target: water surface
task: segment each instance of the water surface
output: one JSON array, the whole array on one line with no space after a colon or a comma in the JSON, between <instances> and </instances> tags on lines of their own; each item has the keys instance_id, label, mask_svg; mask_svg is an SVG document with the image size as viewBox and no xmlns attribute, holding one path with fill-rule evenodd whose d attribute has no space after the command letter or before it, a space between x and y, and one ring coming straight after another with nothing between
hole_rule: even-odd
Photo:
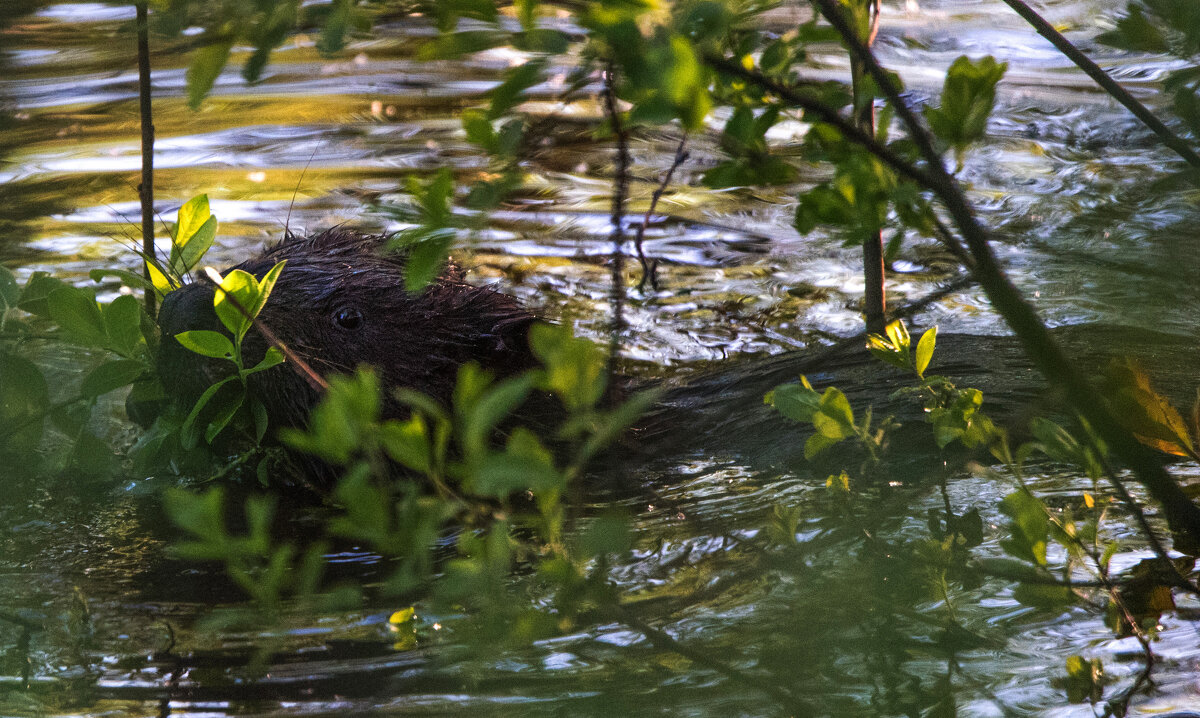
<instances>
[{"instance_id":1,"label":"water surface","mask_svg":"<svg viewBox=\"0 0 1200 718\"><path fill-rule=\"evenodd\" d=\"M512 715L779 715L785 711L755 689L658 647L622 624L598 624L524 648L475 651L450 616L421 615L417 646L392 646L386 604L339 616L288 615L284 632L269 636L196 630L197 618L242 598L209 568L166 560L156 492L170 477L127 476L118 486L10 481L0 498L0 610L37 627L23 653L21 623L0 620L0 713L16 715L321 715L351 712ZM946 606L905 568L860 551L859 523L831 519L821 478L803 467L762 466L737 451L697 451L631 473L630 483L658 488L621 501L634 513L638 548L613 571L640 618L746 672L785 682L826 714L903 715L951 695L963 715L1090 715L1089 707L1067 704L1056 681L1069 654L1103 658L1109 672L1125 680L1141 667L1136 643L1113 637L1096 610L1039 611L1019 605L1006 581L956 593L955 611L975 640L948 647L944 633ZM961 175L997 240L996 253L1049 322L1149 326L1196 337L1200 313L1195 256L1196 192L1175 158L998 1L947 0L886 6L878 50L922 102L937 92L944 69L958 54L992 54L1010 64L989 140L971 153ZM434 31L420 19L393 20L334 59L320 56L307 36L276 50L260 85L248 88L232 66L196 113L184 99L186 55L162 45L154 54L157 212L168 218L185 198L206 191L222 226L211 260L217 267L242 260L287 229L303 233L347 222L371 231L400 229L385 209L402 197L403 180L449 166L462 179L487 166L456 120L521 54L503 49L436 65L417 61L414 49ZM22 276L43 269L85 285L93 267L136 267L138 126L130 8L25 0L0 7L0 259ZM859 254L820 232L802 238L791 227L796 187L712 192L698 180L715 161L720 116L698 137L648 227L645 253L660 261L660 290L632 294L624 353L634 371L673 377L711 362L815 347L858 330ZM486 230L463 238L463 262L552 319L573 318L583 333L601 338L606 323L612 147L593 138L600 107L593 101L557 103L565 66L532 94L530 112L549 118L520 199L494 214ZM1194 600L1163 619L1155 687L1133 703L1144 714L1200 708L1198 606ZM1148 102L1173 59L1117 52L1093 42L1121 6L1110 0L1044 3L1048 18ZM876 491L861 522L900 540L926 536L925 515L944 501L930 481ZM908 242L887 287L894 303L916 299L959 274L935 243ZM915 319L948 331L994 334L1006 331L978 289L951 294ZM998 499L1013 489L1009 477L963 475L950 482L950 500L959 508L979 506L988 529L982 555L1001 556ZM631 214L641 213L675 153L677 135L649 131L635 138ZM768 548L762 531L772 504L803 507L796 548ZM1037 487L1077 504L1090 481L1050 467L1034 478ZM48 345L29 349L49 371L68 380L88 358ZM1148 555L1123 516L1108 528L1131 542L1117 560L1127 566ZM844 77L845 60L830 48L809 69L814 77ZM249 669L252 648L269 643L277 648L265 677ZM373 556L352 552L336 557L349 571L371 576ZM772 138L783 143L803 136L799 122L781 126ZM110 434L132 436L114 404ZM769 19L783 28L799 11L783 10ZM896 623L894 605L908 606L909 618Z\"/></svg>"}]
</instances>

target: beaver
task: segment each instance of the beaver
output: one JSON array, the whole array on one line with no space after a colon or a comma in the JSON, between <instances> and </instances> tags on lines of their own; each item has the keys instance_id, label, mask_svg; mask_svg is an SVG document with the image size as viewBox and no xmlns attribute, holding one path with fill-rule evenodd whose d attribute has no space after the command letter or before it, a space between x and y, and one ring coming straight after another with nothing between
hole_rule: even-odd
<instances>
[{"instance_id":1,"label":"beaver","mask_svg":"<svg viewBox=\"0 0 1200 718\"><path fill-rule=\"evenodd\" d=\"M348 373L361 364L374 367L386 388L412 388L448 405L460 366L474 361L500 378L537 366L526 336L536 317L513 298L494 289L465 282L462 270L452 263L424 290L412 294L404 289L405 255L385 252L388 238L338 227L309 237L290 237L235 267L261 277L280 260L289 261L259 319L321 375ZM842 342L834 347L737 362L679 380L660 382L661 399L630 435L642 449L635 461L690 453L739 456L758 462L799 464L805 437L763 402L764 393L805 374L818 389L835 385L844 391L857 411L874 406L876 417L892 414L916 428L923 424L920 404L891 396L898 387L912 385L912 377L872 359L861 342ZM930 371L984 392L986 412L1001 420L1048 409L1050 393L1016 339L1008 336L942 335ZM1087 371L1098 372L1115 353L1135 355L1169 395L1190 405L1197 356L1193 340L1146 329L1082 325L1055 329L1056 337ZM159 366L162 380L186 407L217 379L230 373L230 362L204 358L181 347L173 335L193 329L223 330L212 308L214 288L206 282L195 282L166 296L158 319L163 337ZM290 362L251 377L249 387L266 407L272 427L302 427L320 394ZM262 358L268 343L252 328L242 345L249 365ZM407 412L387 391L383 416L399 419ZM926 450L932 446L928 429L920 428ZM628 380L625 391L640 387Z\"/></svg>"},{"instance_id":2,"label":"beaver","mask_svg":"<svg viewBox=\"0 0 1200 718\"><path fill-rule=\"evenodd\" d=\"M384 387L413 389L448 405L460 366L473 361L502 378L538 366L527 341L527 333L536 318L512 297L492 289L467 283L460 268L451 262L421 293L404 291L404 254L384 252L387 236L363 234L341 227L305 237L287 235L283 241L235 267L261 278L279 261L288 261L258 319L320 375L352 373L359 364L374 367ZM157 320L163 337L158 363L160 377L179 403L190 407L211 384L232 372L231 362L203 357L184 348L174 337L184 331L202 329L225 332L213 309L214 288L208 281L197 281L166 295ZM249 388L264 404L272 427L302 427L320 393L297 367L286 364L249 377ZM243 351L248 367L262 359L269 343L253 328L244 338ZM387 391L383 415L391 419L405 411Z\"/></svg>"}]
</instances>

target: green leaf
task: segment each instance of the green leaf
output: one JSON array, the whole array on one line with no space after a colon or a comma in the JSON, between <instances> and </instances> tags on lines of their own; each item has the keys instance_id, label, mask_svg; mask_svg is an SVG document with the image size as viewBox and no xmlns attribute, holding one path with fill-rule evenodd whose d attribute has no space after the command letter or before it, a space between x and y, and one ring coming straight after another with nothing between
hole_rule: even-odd
<instances>
[{"instance_id":1,"label":"green leaf","mask_svg":"<svg viewBox=\"0 0 1200 718\"><path fill-rule=\"evenodd\" d=\"M45 413L50 403L46 381L38 367L28 360L0 351L0 450L30 454L36 450L40 444L45 424Z\"/></svg>"},{"instance_id":2,"label":"green leaf","mask_svg":"<svg viewBox=\"0 0 1200 718\"><path fill-rule=\"evenodd\" d=\"M937 332L937 327L935 326L924 332L919 342L914 359L914 367L919 377L924 378L924 373L932 358L935 348Z\"/></svg>"},{"instance_id":3,"label":"green leaf","mask_svg":"<svg viewBox=\"0 0 1200 718\"><path fill-rule=\"evenodd\" d=\"M996 87L1007 68L1007 63L997 63L990 55L974 61L965 56L960 56L950 66L944 84L939 108L926 108L925 113L931 129L937 137L960 152L969 144L983 137L988 119L994 106Z\"/></svg>"},{"instance_id":4,"label":"green leaf","mask_svg":"<svg viewBox=\"0 0 1200 718\"><path fill-rule=\"evenodd\" d=\"M220 486L215 486L198 494L181 488L168 488L164 496L163 505L168 516L176 526L201 540L201 544L206 545L211 551L199 556L194 555L190 558L220 559L225 557L226 533L224 518L224 489Z\"/></svg>"},{"instance_id":5,"label":"green leaf","mask_svg":"<svg viewBox=\"0 0 1200 718\"><path fill-rule=\"evenodd\" d=\"M173 249L177 248L181 250L187 246L212 217L209 200L207 194L201 194L190 199L180 207L177 213L177 221L174 227L172 240Z\"/></svg>"},{"instance_id":6,"label":"green leaf","mask_svg":"<svg viewBox=\"0 0 1200 718\"><path fill-rule=\"evenodd\" d=\"M416 293L421 291L439 275L449 260L449 253L456 236L456 230L447 228L426 232L420 240L410 245L405 271L405 287L408 292Z\"/></svg>"},{"instance_id":7,"label":"green leaf","mask_svg":"<svg viewBox=\"0 0 1200 718\"><path fill-rule=\"evenodd\" d=\"M483 112L476 110L467 110L462 113L461 121L468 140L484 149L490 153L495 154L498 145L496 134L489 119Z\"/></svg>"},{"instance_id":8,"label":"green leaf","mask_svg":"<svg viewBox=\"0 0 1200 718\"><path fill-rule=\"evenodd\" d=\"M388 421L382 425L380 438L383 449L392 460L422 475L429 475L433 468L431 457L433 453L427 423L424 417L418 414L404 422Z\"/></svg>"},{"instance_id":9,"label":"green leaf","mask_svg":"<svg viewBox=\"0 0 1200 718\"><path fill-rule=\"evenodd\" d=\"M362 470L350 472L339 481L333 492L334 499L345 509L346 517L332 521L329 529L336 535L377 544L386 544L391 531L391 501L384 489L372 482L369 471Z\"/></svg>"},{"instance_id":10,"label":"green leaf","mask_svg":"<svg viewBox=\"0 0 1200 718\"><path fill-rule=\"evenodd\" d=\"M999 543L1011 555L1030 562L1038 566L1046 566L1046 546L1049 533L1049 521L1044 504L1026 491L1022 490L1010 494L1003 499L1000 506L1001 511L1011 519L1011 527L1010 536Z\"/></svg>"},{"instance_id":11,"label":"green leaf","mask_svg":"<svg viewBox=\"0 0 1200 718\"><path fill-rule=\"evenodd\" d=\"M804 451L805 460L810 460L838 443L840 439L828 437L819 433L815 433L809 437L805 444Z\"/></svg>"},{"instance_id":12,"label":"green leaf","mask_svg":"<svg viewBox=\"0 0 1200 718\"><path fill-rule=\"evenodd\" d=\"M571 36L563 31L552 28L534 28L521 33L515 34L512 38L513 47L521 51L551 55L560 55L566 52L570 46Z\"/></svg>"},{"instance_id":13,"label":"green leaf","mask_svg":"<svg viewBox=\"0 0 1200 718\"><path fill-rule=\"evenodd\" d=\"M175 335L176 340L184 347L198 354L212 358L233 359L235 348L231 340L222 333L208 330L193 330L184 332Z\"/></svg>"},{"instance_id":14,"label":"green leaf","mask_svg":"<svg viewBox=\"0 0 1200 718\"><path fill-rule=\"evenodd\" d=\"M257 316L265 304L286 262L285 260L278 263L268 271L261 281L249 273L239 269L232 270L224 277L213 277L214 281L219 280L220 290L214 293L214 308L218 317L235 338L235 343L240 341L252 324L253 318Z\"/></svg>"},{"instance_id":15,"label":"green leaf","mask_svg":"<svg viewBox=\"0 0 1200 718\"><path fill-rule=\"evenodd\" d=\"M1127 6L1128 14L1118 20L1115 29L1096 36L1098 41L1121 49L1158 54L1168 52L1170 48L1161 30L1146 18L1142 5L1131 2Z\"/></svg>"},{"instance_id":16,"label":"green leaf","mask_svg":"<svg viewBox=\"0 0 1200 718\"><path fill-rule=\"evenodd\" d=\"M219 433L229 424L243 404L245 400L246 396L245 392L239 392L226 406L225 404L206 428L204 436L206 443L211 444Z\"/></svg>"},{"instance_id":17,"label":"green leaf","mask_svg":"<svg viewBox=\"0 0 1200 718\"><path fill-rule=\"evenodd\" d=\"M148 260L144 260L144 265L150 277L151 284L160 296L164 295L176 288L175 281L167 276L157 264Z\"/></svg>"},{"instance_id":18,"label":"green leaf","mask_svg":"<svg viewBox=\"0 0 1200 718\"><path fill-rule=\"evenodd\" d=\"M267 349L263 358L253 367L244 371L242 376L247 376L261 372L283 363L286 359L283 353L277 346L272 346Z\"/></svg>"},{"instance_id":19,"label":"green leaf","mask_svg":"<svg viewBox=\"0 0 1200 718\"><path fill-rule=\"evenodd\" d=\"M14 274L6 267L0 265L0 317L8 309L16 307L21 293L19 285Z\"/></svg>"},{"instance_id":20,"label":"green leaf","mask_svg":"<svg viewBox=\"0 0 1200 718\"><path fill-rule=\"evenodd\" d=\"M536 495L540 492L551 490L561 490L566 479L554 466L553 457L532 432L524 427L517 427L511 435L503 453L491 453L480 462L471 487L479 496L502 498L519 491L532 490Z\"/></svg>"},{"instance_id":21,"label":"green leaf","mask_svg":"<svg viewBox=\"0 0 1200 718\"><path fill-rule=\"evenodd\" d=\"M545 65L544 61L534 60L510 69L501 84L491 90L490 95L492 101L486 118L492 120L497 119L508 112L521 101L521 95L528 89L539 82Z\"/></svg>"},{"instance_id":22,"label":"green leaf","mask_svg":"<svg viewBox=\"0 0 1200 718\"><path fill-rule=\"evenodd\" d=\"M772 406L787 418L797 421L809 422L820 409L821 395L812 388L806 378L802 378L802 384L787 384L778 386L764 397L764 402Z\"/></svg>"},{"instance_id":23,"label":"green leaf","mask_svg":"<svg viewBox=\"0 0 1200 718\"><path fill-rule=\"evenodd\" d=\"M103 307L102 313L107 337L107 348L123 357L132 358L142 341L141 323L142 313L141 305L135 297L126 295L117 297L114 301Z\"/></svg>"},{"instance_id":24,"label":"green leaf","mask_svg":"<svg viewBox=\"0 0 1200 718\"><path fill-rule=\"evenodd\" d=\"M885 328L885 333L893 347L900 351L905 352L911 347L911 340L910 335L905 324L902 320L896 320L887 324Z\"/></svg>"},{"instance_id":25,"label":"green leaf","mask_svg":"<svg viewBox=\"0 0 1200 718\"><path fill-rule=\"evenodd\" d=\"M607 514L596 517L588 522L577 538L577 544L581 557L585 559L607 555L623 555L633 547L633 538L629 518L623 515Z\"/></svg>"},{"instance_id":26,"label":"green leaf","mask_svg":"<svg viewBox=\"0 0 1200 718\"><path fill-rule=\"evenodd\" d=\"M489 438L500 422L522 404L532 389L535 377L531 374L524 374L500 382L485 392L479 399L468 406L461 406L456 398L455 409L462 418L461 434L460 438L466 458L471 461L485 452ZM459 373L461 383L464 373L479 370L474 365L468 364Z\"/></svg>"},{"instance_id":27,"label":"green leaf","mask_svg":"<svg viewBox=\"0 0 1200 718\"><path fill-rule=\"evenodd\" d=\"M73 287L64 284L50 293L46 300L50 318L60 326L73 342L86 346L104 348L107 343L107 335L102 312L91 292Z\"/></svg>"},{"instance_id":28,"label":"green leaf","mask_svg":"<svg viewBox=\"0 0 1200 718\"><path fill-rule=\"evenodd\" d=\"M820 410L813 415L813 424L818 433L828 438L838 440L850 437L854 434L853 413L845 394L833 387L829 387L821 397Z\"/></svg>"},{"instance_id":29,"label":"green leaf","mask_svg":"<svg viewBox=\"0 0 1200 718\"><path fill-rule=\"evenodd\" d=\"M81 395L86 398L94 398L114 390L131 384L148 372L148 367L144 362L126 359L122 359L101 364L90 372L83 380L80 390Z\"/></svg>"},{"instance_id":30,"label":"green leaf","mask_svg":"<svg viewBox=\"0 0 1200 718\"><path fill-rule=\"evenodd\" d=\"M528 30L533 29L536 24L536 16L539 3L538 0L515 0L514 5L517 10L517 16L523 29Z\"/></svg>"},{"instance_id":31,"label":"green leaf","mask_svg":"<svg viewBox=\"0 0 1200 718\"><path fill-rule=\"evenodd\" d=\"M1100 659L1088 660L1078 655L1073 655L1067 658L1065 665L1067 676L1066 686L1068 699L1071 703L1099 702L1103 694L1104 678L1104 672L1103 665Z\"/></svg>"},{"instance_id":32,"label":"green leaf","mask_svg":"<svg viewBox=\"0 0 1200 718\"><path fill-rule=\"evenodd\" d=\"M50 276L45 272L36 271L30 276L21 292L17 305L21 310L35 315L39 317L49 319L50 313L48 298L51 293L61 288L71 286L58 279Z\"/></svg>"},{"instance_id":33,"label":"green leaf","mask_svg":"<svg viewBox=\"0 0 1200 718\"><path fill-rule=\"evenodd\" d=\"M334 54L345 48L345 36L350 26L353 7L351 0L334 0L332 9L326 17L321 36L316 45L319 52L324 55Z\"/></svg>"},{"instance_id":34,"label":"green leaf","mask_svg":"<svg viewBox=\"0 0 1200 718\"><path fill-rule=\"evenodd\" d=\"M1028 606L1053 610L1063 608L1075 602L1077 598L1071 590L1064 586L1059 586L1042 583L1035 583L1019 584L1014 590L1013 597L1022 604Z\"/></svg>"},{"instance_id":35,"label":"green leaf","mask_svg":"<svg viewBox=\"0 0 1200 718\"><path fill-rule=\"evenodd\" d=\"M209 216L207 220L191 235L180 243L177 263L171 268L180 276L184 275L199 263L212 245L215 239L218 225L216 216Z\"/></svg>"},{"instance_id":36,"label":"green leaf","mask_svg":"<svg viewBox=\"0 0 1200 718\"><path fill-rule=\"evenodd\" d=\"M635 423L661 396L661 391L653 389L640 392L627 399L612 411L605 414L601 414L595 428L578 455L577 460L581 464L585 463L615 440L619 434Z\"/></svg>"},{"instance_id":37,"label":"green leaf","mask_svg":"<svg viewBox=\"0 0 1200 718\"><path fill-rule=\"evenodd\" d=\"M195 429L195 424L200 414L221 388L235 380L235 376L230 376L208 387L195 404L185 419L180 429L181 443L185 449L194 448L198 443L199 436Z\"/></svg>"},{"instance_id":38,"label":"green leaf","mask_svg":"<svg viewBox=\"0 0 1200 718\"><path fill-rule=\"evenodd\" d=\"M336 375L330 378L329 387L321 401L311 413L307 430L285 429L280 431L280 439L294 448L317 455L334 464L348 465L358 453L374 451L382 402L379 379L369 367L360 367L352 376Z\"/></svg>"},{"instance_id":39,"label":"green leaf","mask_svg":"<svg viewBox=\"0 0 1200 718\"><path fill-rule=\"evenodd\" d=\"M530 348L547 369L539 387L553 392L570 412L577 412L592 408L604 394L607 383L605 372L605 356L602 350L590 341L575 337L568 323L557 327L546 324L534 324L529 331Z\"/></svg>"},{"instance_id":40,"label":"green leaf","mask_svg":"<svg viewBox=\"0 0 1200 718\"><path fill-rule=\"evenodd\" d=\"M226 64L232 47L232 41L222 41L207 45L195 51L186 74L188 100L190 108L194 110L199 108L202 102L209 92Z\"/></svg>"},{"instance_id":41,"label":"green leaf","mask_svg":"<svg viewBox=\"0 0 1200 718\"><path fill-rule=\"evenodd\" d=\"M426 61L458 58L463 55L479 52L504 44L508 41L508 36L504 33L491 30L482 30L443 34L421 46L418 51L417 56L418 60Z\"/></svg>"}]
</instances>

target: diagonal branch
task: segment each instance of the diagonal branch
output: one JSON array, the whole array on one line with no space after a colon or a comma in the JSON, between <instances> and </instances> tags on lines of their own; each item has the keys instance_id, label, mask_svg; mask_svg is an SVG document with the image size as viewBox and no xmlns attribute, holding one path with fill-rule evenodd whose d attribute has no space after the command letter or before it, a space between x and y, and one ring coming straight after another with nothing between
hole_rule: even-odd
<instances>
[{"instance_id":1,"label":"diagonal branch","mask_svg":"<svg viewBox=\"0 0 1200 718\"><path fill-rule=\"evenodd\" d=\"M994 308L1006 321L1039 369L1053 385L1063 387L1068 403L1089 422L1094 430L1133 471L1163 508L1169 525L1193 545L1200 544L1200 507L1193 503L1165 469L1159 456L1141 443L1115 419L1088 383L1073 365L1033 309L1003 272L989 246L990 234L979 222L970 203L955 179L948 173L927 129L902 97L898 88L870 50L857 41L854 31L835 0L814 0L822 15L843 37L852 55L863 63L904 123L926 164L927 173L933 184L925 185L938 196L953 219L976 263L973 273Z\"/></svg>"},{"instance_id":2,"label":"diagonal branch","mask_svg":"<svg viewBox=\"0 0 1200 718\"><path fill-rule=\"evenodd\" d=\"M1147 108L1120 85L1100 67L1077 48L1042 17L1022 0L1002 0L1034 28L1039 34L1053 44L1055 48L1069 59L1112 97L1120 103L1161 139L1166 146L1173 150L1190 165L1200 168L1200 157L1190 145L1172 131Z\"/></svg>"}]
</instances>

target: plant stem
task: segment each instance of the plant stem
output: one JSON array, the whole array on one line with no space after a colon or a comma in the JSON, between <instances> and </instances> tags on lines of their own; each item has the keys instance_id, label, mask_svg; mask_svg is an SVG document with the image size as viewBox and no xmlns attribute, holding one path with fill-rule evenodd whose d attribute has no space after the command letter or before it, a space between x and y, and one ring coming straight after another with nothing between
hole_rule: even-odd
<instances>
[{"instance_id":1,"label":"plant stem","mask_svg":"<svg viewBox=\"0 0 1200 718\"><path fill-rule=\"evenodd\" d=\"M137 50L139 85L139 107L141 131L141 181L138 187L141 209L142 245L143 254L152 261L155 256L153 214L153 152L155 133L152 114L148 8L146 0L136 3ZM144 298L146 311L151 318L156 316L156 297L154 291L147 291ZM150 267L144 265L143 272L147 282L151 282Z\"/></svg>"},{"instance_id":2,"label":"plant stem","mask_svg":"<svg viewBox=\"0 0 1200 718\"><path fill-rule=\"evenodd\" d=\"M864 315L867 332L883 334L886 324L886 293L884 256L882 230L878 228L863 240ZM852 93L854 100L855 122L864 133L872 136L876 135L874 96L864 84L864 64L853 57L851 63ZM871 22L867 37L860 41L870 48L877 36L880 6L878 0L874 0L867 11L871 14Z\"/></svg>"},{"instance_id":3,"label":"plant stem","mask_svg":"<svg viewBox=\"0 0 1200 718\"><path fill-rule=\"evenodd\" d=\"M604 72L604 86L603 95L605 108L616 143L615 178L611 206L611 284L610 291L611 315L610 338L606 372L610 392L614 391L615 370L624 323L623 311L625 298L624 281L623 227L625 203L628 190L628 175L629 157L626 132L622 124L615 93L615 64L610 60Z\"/></svg>"},{"instance_id":4,"label":"plant stem","mask_svg":"<svg viewBox=\"0 0 1200 718\"><path fill-rule=\"evenodd\" d=\"M685 132L679 143L672 163L659 185L652 194L651 201L641 223L637 228L634 241L638 257L642 270L642 276L638 285L638 292L644 291L647 280L655 291L659 288L656 275L657 259L652 263L646 259L643 249L643 242L644 234L661 197L670 183L676 169L688 158L689 153L685 150L688 136Z\"/></svg>"}]
</instances>

